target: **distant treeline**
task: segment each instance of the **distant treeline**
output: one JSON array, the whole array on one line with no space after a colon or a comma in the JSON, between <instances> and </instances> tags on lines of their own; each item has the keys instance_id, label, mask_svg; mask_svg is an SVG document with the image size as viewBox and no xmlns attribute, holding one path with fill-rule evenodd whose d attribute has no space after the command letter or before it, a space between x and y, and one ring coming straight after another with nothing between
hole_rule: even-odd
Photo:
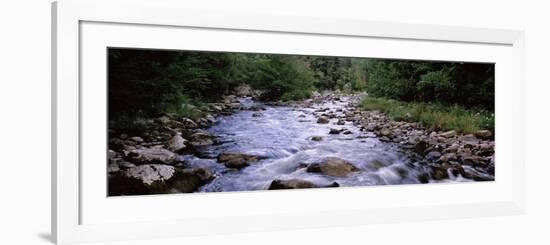
<instances>
[{"instance_id":1,"label":"distant treeline","mask_svg":"<svg viewBox=\"0 0 550 245\"><path fill-rule=\"evenodd\" d=\"M118 115L151 116L164 112L178 112L183 104L197 104L217 100L236 86L246 83L257 89L265 90L262 100L297 100L309 97L314 90L366 91L373 96L408 101L432 102L443 104L453 104L490 110L494 110L494 64L387 60L377 59L260 54L201 52L191 51L166 51L127 49L109 49L109 112L112 119Z\"/></svg>"}]
</instances>

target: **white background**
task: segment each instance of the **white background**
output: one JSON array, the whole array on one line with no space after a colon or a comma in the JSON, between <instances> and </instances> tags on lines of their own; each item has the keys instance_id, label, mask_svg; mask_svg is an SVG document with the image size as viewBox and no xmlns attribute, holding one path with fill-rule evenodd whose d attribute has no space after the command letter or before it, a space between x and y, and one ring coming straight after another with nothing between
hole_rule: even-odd
<instances>
[{"instance_id":1,"label":"white background","mask_svg":"<svg viewBox=\"0 0 550 245\"><path fill-rule=\"evenodd\" d=\"M259 244L274 244L315 243L319 244L370 243L388 244L399 243L425 244L502 243L532 243L548 244L550 240L547 235L550 217L549 164L547 159L548 143L548 94L548 54L550 41L548 7L542 5L544 1L510 1L431 1L342 1L234 1L202 1L193 5L204 8L246 10L263 13L288 14L403 22L503 28L521 28L526 30L527 74L527 203L527 215L520 216L368 226L344 227L309 230L280 231L219 236L163 240L165 244ZM48 244L50 228L50 31L50 0L20 0L4 3L0 9L1 36L0 93L1 118L0 123L0 195L0 244ZM112 244L164 244L158 241L142 241Z\"/></svg>"}]
</instances>

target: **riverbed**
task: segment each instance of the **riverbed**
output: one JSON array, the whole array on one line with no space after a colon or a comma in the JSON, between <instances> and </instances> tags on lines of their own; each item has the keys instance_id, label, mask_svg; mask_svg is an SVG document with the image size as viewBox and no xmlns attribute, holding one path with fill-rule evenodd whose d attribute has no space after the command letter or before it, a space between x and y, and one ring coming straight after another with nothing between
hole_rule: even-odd
<instances>
[{"instance_id":1,"label":"riverbed","mask_svg":"<svg viewBox=\"0 0 550 245\"><path fill-rule=\"evenodd\" d=\"M415 159L411 153L390 142L383 142L371 132L363 131L351 122L343 120L346 111L356 97L343 97L338 100L327 101L309 106L273 106L256 102L249 98L241 98L242 109L231 115L218 117L217 122L207 130L218 139L218 144L198 149L200 154L180 156L187 167L205 167L214 172L215 179L198 190L200 192L216 192L266 190L274 179L282 180L295 179L305 180L313 183L317 186L328 186L335 182L342 187L399 184L417 184L423 178L431 182L436 181L429 179L429 167ZM360 169L344 177L335 177L306 171L306 166L329 157L342 158ZM216 156L224 152L242 153L257 156L260 160L241 170L227 168L216 160ZM318 113L331 112L333 118L326 124L317 123ZM451 175L445 182L469 181L469 180Z\"/></svg>"}]
</instances>

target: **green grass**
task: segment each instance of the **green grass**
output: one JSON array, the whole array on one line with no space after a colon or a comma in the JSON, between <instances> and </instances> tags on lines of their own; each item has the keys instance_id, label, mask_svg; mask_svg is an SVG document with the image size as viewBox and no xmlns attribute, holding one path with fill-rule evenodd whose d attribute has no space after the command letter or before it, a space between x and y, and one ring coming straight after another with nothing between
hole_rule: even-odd
<instances>
[{"instance_id":1,"label":"green grass","mask_svg":"<svg viewBox=\"0 0 550 245\"><path fill-rule=\"evenodd\" d=\"M404 102L383 98L365 97L359 106L365 110L376 110L384 113L394 120L399 121L418 122L423 126L435 130L454 130L460 133L473 133L479 130L485 129L494 131L494 114L486 111L469 109L456 105L446 105L429 103L415 102Z\"/></svg>"}]
</instances>

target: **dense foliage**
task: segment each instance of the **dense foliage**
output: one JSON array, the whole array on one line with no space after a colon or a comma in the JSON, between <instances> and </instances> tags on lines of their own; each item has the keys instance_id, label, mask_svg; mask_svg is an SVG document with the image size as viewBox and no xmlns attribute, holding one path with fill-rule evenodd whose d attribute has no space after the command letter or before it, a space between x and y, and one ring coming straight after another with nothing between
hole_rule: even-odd
<instances>
[{"instance_id":1,"label":"dense foliage","mask_svg":"<svg viewBox=\"0 0 550 245\"><path fill-rule=\"evenodd\" d=\"M467 108L476 107L491 111L494 107L494 65L488 64L391 60L285 55L230 53L167 51L128 49L111 49L109 51L109 114L111 118L121 120L128 118L156 116L163 112L180 113L190 113L188 109L200 105L205 102L215 101L238 85L246 83L257 89L263 90L262 100L298 100L306 98L315 90L366 91L373 96L390 98L405 101L432 102L447 105L457 104Z\"/></svg>"},{"instance_id":2,"label":"dense foliage","mask_svg":"<svg viewBox=\"0 0 550 245\"><path fill-rule=\"evenodd\" d=\"M230 54L221 53L214 55L197 52L180 52L120 49L110 49L109 54L109 108L110 116L120 116L124 114L151 116L151 114L166 112L177 112L181 110L185 110L187 105L214 99L227 92L239 82L234 78L235 58Z\"/></svg>"},{"instance_id":3,"label":"dense foliage","mask_svg":"<svg viewBox=\"0 0 550 245\"><path fill-rule=\"evenodd\" d=\"M470 108L474 107L494 111L494 65L490 64L414 61L380 60L371 60L367 63L368 79L368 92L375 97L383 97L405 101L434 102L446 104L457 104Z\"/></svg>"},{"instance_id":4,"label":"dense foliage","mask_svg":"<svg viewBox=\"0 0 550 245\"><path fill-rule=\"evenodd\" d=\"M311 70L309 69L307 64L303 59L295 58L291 56L261 56L249 60L250 64L254 69L249 74L249 83L254 87L266 91L261 97L266 100L275 100L279 99L286 100L296 100L308 98L312 92L315 79Z\"/></svg>"}]
</instances>

